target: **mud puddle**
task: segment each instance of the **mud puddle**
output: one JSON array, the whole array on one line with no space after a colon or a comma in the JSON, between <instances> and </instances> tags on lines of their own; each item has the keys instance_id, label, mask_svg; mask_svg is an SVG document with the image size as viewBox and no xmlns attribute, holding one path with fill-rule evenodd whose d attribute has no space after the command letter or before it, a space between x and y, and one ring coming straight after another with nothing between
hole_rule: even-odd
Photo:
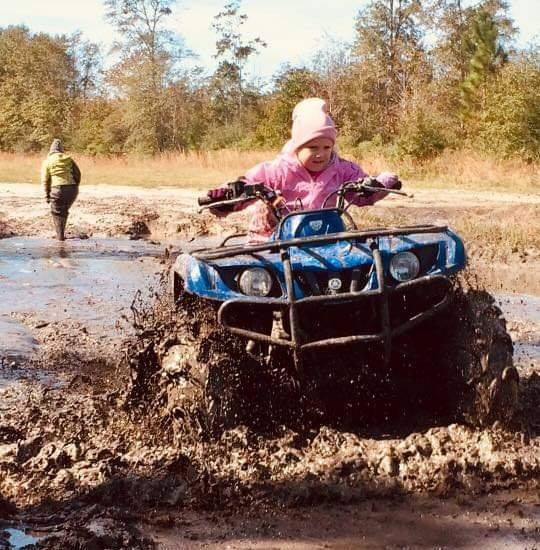
<instances>
[{"instance_id":1,"label":"mud puddle","mask_svg":"<svg viewBox=\"0 0 540 550\"><path fill-rule=\"evenodd\" d=\"M0 240L0 346L0 357L28 356L36 347L35 332L52 323L70 320L83 322L87 331L111 332L129 307L137 290L151 289L157 280L160 270L159 259L163 257L164 248L144 241L132 241L125 239L73 239L60 243L54 240L38 238L10 238Z\"/></svg>"},{"instance_id":2,"label":"mud puddle","mask_svg":"<svg viewBox=\"0 0 540 550\"><path fill-rule=\"evenodd\" d=\"M89 381L96 376L102 381L101 364L120 353L117 348L131 331L130 306L137 293L146 300L161 277L164 248L141 240L133 241L126 239L70 239L62 243L50 239L17 237L0 240L0 410L8 411L16 402L24 403L34 391L43 392L66 386L76 379Z\"/></svg>"}]
</instances>

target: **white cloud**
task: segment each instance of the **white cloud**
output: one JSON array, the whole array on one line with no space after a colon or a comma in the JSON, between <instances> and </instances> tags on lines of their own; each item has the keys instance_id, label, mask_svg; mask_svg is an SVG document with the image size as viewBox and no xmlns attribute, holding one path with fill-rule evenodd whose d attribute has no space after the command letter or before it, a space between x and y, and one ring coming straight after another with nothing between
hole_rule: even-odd
<instances>
[{"instance_id":1,"label":"white cloud","mask_svg":"<svg viewBox=\"0 0 540 550\"><path fill-rule=\"evenodd\" d=\"M34 32L45 32L51 34L70 34L76 31L81 31L86 38L96 42L111 43L114 38L114 31L104 20L105 9L102 0L87 0L83 2L72 0L53 0L49 1L35 0L18 0L2 7L2 16L0 24L5 25L17 25L24 24Z\"/></svg>"},{"instance_id":2,"label":"white cloud","mask_svg":"<svg viewBox=\"0 0 540 550\"><path fill-rule=\"evenodd\" d=\"M510 0L510 12L515 21L515 24L518 26L520 33L518 40L518 44L522 46L531 41L536 35L536 39L540 39L540 3L536 0Z\"/></svg>"}]
</instances>

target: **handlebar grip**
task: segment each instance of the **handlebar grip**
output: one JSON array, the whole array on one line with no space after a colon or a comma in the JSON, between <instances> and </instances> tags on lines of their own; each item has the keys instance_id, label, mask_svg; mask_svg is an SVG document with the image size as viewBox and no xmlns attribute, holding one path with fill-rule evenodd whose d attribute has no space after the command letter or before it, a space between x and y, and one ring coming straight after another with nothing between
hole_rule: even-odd
<instances>
[{"instance_id":1,"label":"handlebar grip","mask_svg":"<svg viewBox=\"0 0 540 550\"><path fill-rule=\"evenodd\" d=\"M199 206L205 206L213 203L214 202L218 202L208 196L202 196L204 197L199 197L197 200Z\"/></svg>"}]
</instances>

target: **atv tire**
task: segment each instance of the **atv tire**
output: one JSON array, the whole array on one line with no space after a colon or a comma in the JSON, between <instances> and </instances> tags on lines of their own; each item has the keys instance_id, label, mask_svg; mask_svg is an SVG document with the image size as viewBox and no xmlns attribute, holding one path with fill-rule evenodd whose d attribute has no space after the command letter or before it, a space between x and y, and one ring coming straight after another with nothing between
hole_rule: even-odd
<instances>
[{"instance_id":1,"label":"atv tire","mask_svg":"<svg viewBox=\"0 0 540 550\"><path fill-rule=\"evenodd\" d=\"M218 324L215 309L211 303L185 294L177 302L175 335L166 351L158 355L161 363L161 382L167 414L172 419L175 431L190 432L194 431L201 435L213 438L220 436L222 432L242 424L258 430L269 430L282 413L280 409L282 393L287 391L286 384L281 380L278 372L246 352L246 341L231 334Z\"/></svg>"},{"instance_id":2,"label":"atv tire","mask_svg":"<svg viewBox=\"0 0 540 550\"><path fill-rule=\"evenodd\" d=\"M202 348L206 347L206 342L178 344L170 348L162 363L163 371L162 377L166 395L166 407L170 416L175 419L175 430L183 432L195 432L199 435L215 436L239 423L242 406L242 394L239 389L238 374L226 357L202 358Z\"/></svg>"},{"instance_id":3,"label":"atv tire","mask_svg":"<svg viewBox=\"0 0 540 550\"><path fill-rule=\"evenodd\" d=\"M161 383L164 390L167 414L175 420L174 427L176 431L187 432L195 432L199 435L215 436L236 424L240 415L242 396L240 379L241 375L236 361L230 359L238 356L238 351L229 334L218 326L215 313L210 304L193 297L186 297L179 300L176 315L175 339L172 344L161 357Z\"/></svg>"},{"instance_id":4,"label":"atv tire","mask_svg":"<svg viewBox=\"0 0 540 550\"><path fill-rule=\"evenodd\" d=\"M410 380L415 387L414 395L423 405L427 405L438 415L477 426L487 426L497 422L508 424L514 416L518 400L519 375L513 364L513 345L500 309L496 306L494 298L488 292L472 290L465 292L458 288L454 293L448 307L435 318L415 329L411 334L407 335L395 351L395 361L401 362L401 374L405 365Z\"/></svg>"}]
</instances>

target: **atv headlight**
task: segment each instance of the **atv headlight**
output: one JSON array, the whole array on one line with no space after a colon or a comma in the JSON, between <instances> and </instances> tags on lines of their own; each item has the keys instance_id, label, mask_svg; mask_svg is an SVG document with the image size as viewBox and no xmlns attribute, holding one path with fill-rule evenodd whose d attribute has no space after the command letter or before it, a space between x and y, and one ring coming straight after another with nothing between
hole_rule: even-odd
<instances>
[{"instance_id":1,"label":"atv headlight","mask_svg":"<svg viewBox=\"0 0 540 550\"><path fill-rule=\"evenodd\" d=\"M407 251L399 253L393 256L390 262L390 273L395 280L399 282L404 282L415 278L419 274L420 268L420 264L419 260L415 254Z\"/></svg>"},{"instance_id":2,"label":"atv headlight","mask_svg":"<svg viewBox=\"0 0 540 550\"><path fill-rule=\"evenodd\" d=\"M248 268L241 275L238 283L241 290L244 294L252 296L268 296L271 290L272 284L272 278L268 271L262 268Z\"/></svg>"}]
</instances>

